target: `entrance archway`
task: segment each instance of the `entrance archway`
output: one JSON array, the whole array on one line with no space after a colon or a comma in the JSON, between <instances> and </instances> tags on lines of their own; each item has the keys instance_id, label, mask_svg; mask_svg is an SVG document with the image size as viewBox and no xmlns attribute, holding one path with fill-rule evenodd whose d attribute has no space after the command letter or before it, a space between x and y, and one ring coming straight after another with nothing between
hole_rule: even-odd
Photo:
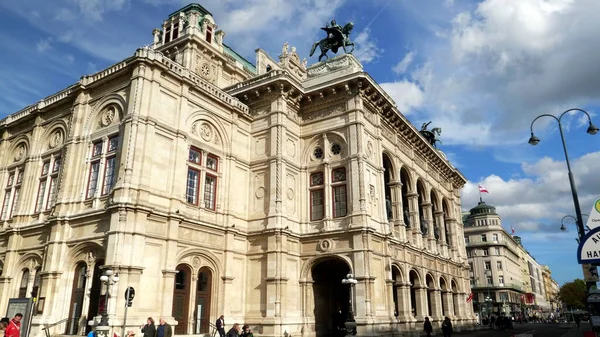
<instances>
[{"instance_id":1,"label":"entrance archway","mask_svg":"<svg viewBox=\"0 0 600 337\"><path fill-rule=\"evenodd\" d=\"M317 337L333 335L338 327L344 323L348 312L349 292L348 286L342 285L342 281L351 270L347 263L339 258L332 258L334 257L318 261L312 268L314 303L315 331Z\"/></svg>"},{"instance_id":2,"label":"entrance archway","mask_svg":"<svg viewBox=\"0 0 600 337\"><path fill-rule=\"evenodd\" d=\"M210 310L211 304L212 282L212 273L210 269L206 267L202 267L199 271L198 275L198 279L196 287L196 304L194 309L196 320L196 333L209 333L210 323Z\"/></svg>"},{"instance_id":3,"label":"entrance archway","mask_svg":"<svg viewBox=\"0 0 600 337\"><path fill-rule=\"evenodd\" d=\"M76 335L78 331L78 321L82 314L83 304L85 293L86 284L87 266L85 262L79 262L76 266L73 281L72 291L69 309L69 318L66 326L66 330L65 334L70 335Z\"/></svg>"},{"instance_id":4,"label":"entrance archway","mask_svg":"<svg viewBox=\"0 0 600 337\"><path fill-rule=\"evenodd\" d=\"M174 329L174 334L181 335L188 334L187 330L189 322L188 323L189 313L189 300L191 292L191 270L187 265L181 264L176 267L177 273L175 279L172 308L172 316L178 323Z\"/></svg>"},{"instance_id":5,"label":"entrance archway","mask_svg":"<svg viewBox=\"0 0 600 337\"><path fill-rule=\"evenodd\" d=\"M101 289L102 285L100 279L102 272L100 267L104 265L104 260L101 259L96 261L96 262L92 276L92 282L90 290L89 305L88 313L87 317L87 321L91 320L100 314L99 305L100 305ZM86 323L86 334L91 331L91 327Z\"/></svg>"}]
</instances>

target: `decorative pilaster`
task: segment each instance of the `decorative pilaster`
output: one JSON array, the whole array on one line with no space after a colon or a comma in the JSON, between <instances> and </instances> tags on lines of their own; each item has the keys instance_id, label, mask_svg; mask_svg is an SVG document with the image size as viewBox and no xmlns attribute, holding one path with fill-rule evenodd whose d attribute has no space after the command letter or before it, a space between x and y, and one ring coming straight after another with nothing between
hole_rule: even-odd
<instances>
[{"instance_id":1,"label":"decorative pilaster","mask_svg":"<svg viewBox=\"0 0 600 337\"><path fill-rule=\"evenodd\" d=\"M419 205L418 204L418 194L413 192L407 193L407 197L409 205L409 211L411 227L412 239L414 246L421 248L423 248L423 238L421 234L420 225L420 219L418 209Z\"/></svg>"},{"instance_id":2,"label":"decorative pilaster","mask_svg":"<svg viewBox=\"0 0 600 337\"><path fill-rule=\"evenodd\" d=\"M452 297L452 292L448 290L442 290L441 294L442 298L443 308L445 312L442 312L443 315L448 317L452 320L456 319L455 318L454 311L454 305Z\"/></svg>"},{"instance_id":3,"label":"decorative pilaster","mask_svg":"<svg viewBox=\"0 0 600 337\"><path fill-rule=\"evenodd\" d=\"M413 321L414 319L411 308L411 304L410 283L402 283L396 287L396 291L397 295L398 305L396 309L398 312L398 319L400 323L408 323Z\"/></svg>"},{"instance_id":4,"label":"decorative pilaster","mask_svg":"<svg viewBox=\"0 0 600 337\"><path fill-rule=\"evenodd\" d=\"M418 323L422 322L424 321L424 317L428 316L427 287L422 286L418 285L420 286L415 287L416 303L416 315L415 317Z\"/></svg>"},{"instance_id":5,"label":"decorative pilaster","mask_svg":"<svg viewBox=\"0 0 600 337\"><path fill-rule=\"evenodd\" d=\"M441 289L437 288L435 288L430 292L432 292L431 297L432 302L431 306L432 312L429 314L432 316L432 320L435 321L443 321L442 302L441 293Z\"/></svg>"}]
</instances>

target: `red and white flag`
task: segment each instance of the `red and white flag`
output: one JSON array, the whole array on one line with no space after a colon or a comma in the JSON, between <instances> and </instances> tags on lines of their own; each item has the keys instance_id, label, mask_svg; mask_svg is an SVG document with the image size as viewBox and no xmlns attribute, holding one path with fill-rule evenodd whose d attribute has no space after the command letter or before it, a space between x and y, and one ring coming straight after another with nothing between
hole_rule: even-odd
<instances>
[{"instance_id":1,"label":"red and white flag","mask_svg":"<svg viewBox=\"0 0 600 337\"><path fill-rule=\"evenodd\" d=\"M466 300L467 303L470 303L473 299L473 295L474 297L473 293L470 293L470 294Z\"/></svg>"},{"instance_id":2,"label":"red and white flag","mask_svg":"<svg viewBox=\"0 0 600 337\"><path fill-rule=\"evenodd\" d=\"M480 185L478 185L479 189L479 192L482 193L488 193L489 195L489 192L484 186Z\"/></svg>"},{"instance_id":3,"label":"red and white flag","mask_svg":"<svg viewBox=\"0 0 600 337\"><path fill-rule=\"evenodd\" d=\"M516 234L515 233L515 229L511 226L512 235Z\"/></svg>"}]
</instances>

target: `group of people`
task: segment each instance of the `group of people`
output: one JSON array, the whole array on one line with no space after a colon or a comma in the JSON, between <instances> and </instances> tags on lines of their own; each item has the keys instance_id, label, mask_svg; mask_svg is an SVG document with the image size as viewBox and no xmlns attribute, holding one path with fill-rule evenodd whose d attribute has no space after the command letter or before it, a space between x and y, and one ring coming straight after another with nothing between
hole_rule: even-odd
<instances>
[{"instance_id":1,"label":"group of people","mask_svg":"<svg viewBox=\"0 0 600 337\"><path fill-rule=\"evenodd\" d=\"M503 314L499 316L493 315L489 318L489 325L491 329L506 330L513 330L513 322L514 318L510 316L504 315ZM520 321L521 317L516 320L520 323Z\"/></svg>"},{"instance_id":2,"label":"group of people","mask_svg":"<svg viewBox=\"0 0 600 337\"><path fill-rule=\"evenodd\" d=\"M450 320L449 317L445 317L442 323L441 329L444 337L451 337L452 331L453 333L452 324ZM424 332L426 333L427 337L431 337L433 332L433 327L431 322L429 319L429 317L425 317L424 328Z\"/></svg>"},{"instance_id":3,"label":"group of people","mask_svg":"<svg viewBox=\"0 0 600 337\"><path fill-rule=\"evenodd\" d=\"M0 337L20 337L21 321L24 315L18 312L11 320L7 317L0 319Z\"/></svg>"},{"instance_id":4,"label":"group of people","mask_svg":"<svg viewBox=\"0 0 600 337\"><path fill-rule=\"evenodd\" d=\"M240 328L240 325L236 322L229 331L225 334L225 328L224 315L221 315L217 320L215 324L220 337L253 337L252 330L249 325L245 324Z\"/></svg>"}]
</instances>

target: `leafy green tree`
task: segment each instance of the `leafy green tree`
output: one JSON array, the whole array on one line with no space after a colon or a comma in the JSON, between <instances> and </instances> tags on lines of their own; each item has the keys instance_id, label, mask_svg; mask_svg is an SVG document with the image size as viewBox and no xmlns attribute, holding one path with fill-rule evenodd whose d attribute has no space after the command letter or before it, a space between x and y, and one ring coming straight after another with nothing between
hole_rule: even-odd
<instances>
[{"instance_id":1,"label":"leafy green tree","mask_svg":"<svg viewBox=\"0 0 600 337\"><path fill-rule=\"evenodd\" d=\"M582 279L576 279L572 282L565 283L560 289L559 294L560 298L565 304L571 308L578 309L586 309L586 284Z\"/></svg>"}]
</instances>

